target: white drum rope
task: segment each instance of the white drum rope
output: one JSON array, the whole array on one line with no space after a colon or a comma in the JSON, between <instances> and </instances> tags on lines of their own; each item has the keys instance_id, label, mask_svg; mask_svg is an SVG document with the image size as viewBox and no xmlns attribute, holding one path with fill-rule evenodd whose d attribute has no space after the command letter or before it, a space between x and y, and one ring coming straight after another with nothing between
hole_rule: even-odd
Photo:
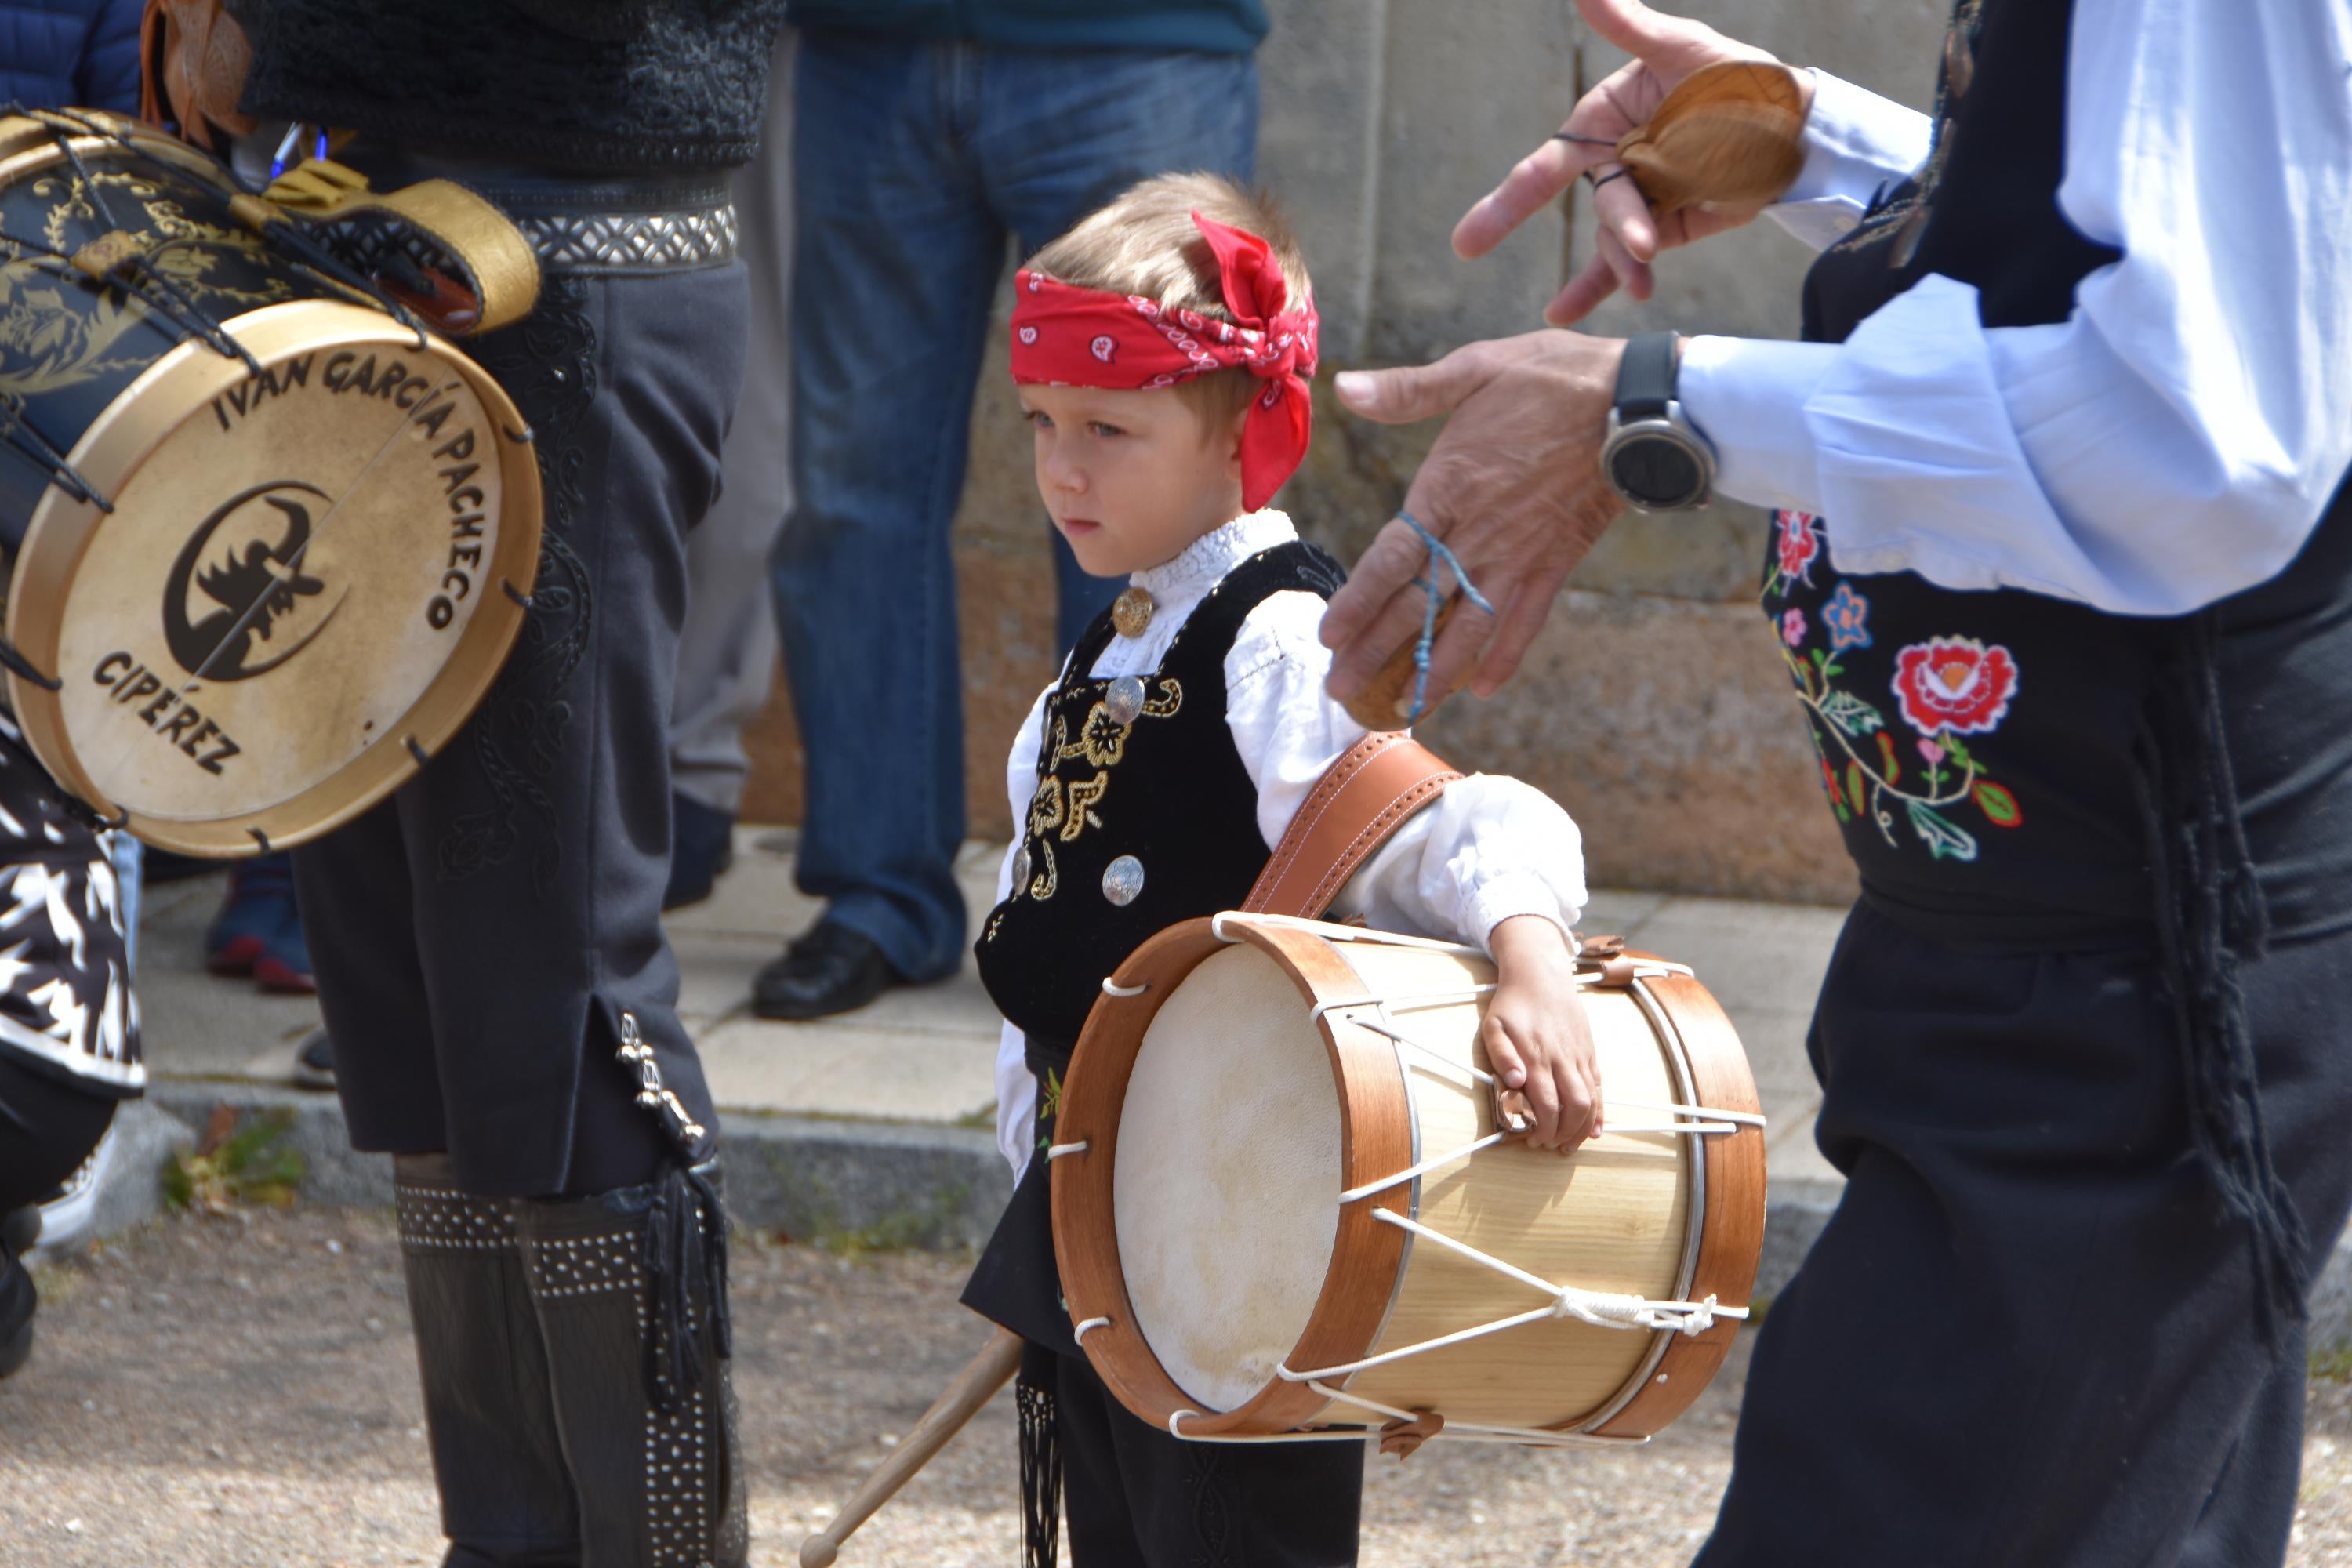
<instances>
[{"instance_id":1,"label":"white drum rope","mask_svg":"<svg viewBox=\"0 0 2352 1568\"><path fill-rule=\"evenodd\" d=\"M1213 918L1213 933L1220 940L1230 943L1242 940L1226 932L1223 922L1235 918L1285 929L1302 930L1332 942L1373 942L1454 954L1484 960L1487 956L1480 948L1444 941L1365 928L1341 926L1321 921L1284 915L1224 911Z\"/></svg>"},{"instance_id":2,"label":"white drum rope","mask_svg":"<svg viewBox=\"0 0 2352 1568\"><path fill-rule=\"evenodd\" d=\"M1604 1099L1604 1104L1633 1110L1717 1120L1761 1129L1769 1125L1764 1114L1671 1103L1659 1103Z\"/></svg>"},{"instance_id":3,"label":"white drum rope","mask_svg":"<svg viewBox=\"0 0 2352 1568\"><path fill-rule=\"evenodd\" d=\"M1768 1121L1761 1114L1679 1104L1611 1100L1604 1096L1603 1106L1706 1119L1691 1122L1604 1124L1603 1134L1729 1135L1747 1126L1764 1128ZM1327 1009L1368 1006L1376 1009L1377 1018L1350 1017L1346 1021L1389 1039L1397 1048L1402 1068L1402 1048L1409 1047L1452 1074L1486 1087L1497 1084L1497 1077L1412 1037L1398 1026L1390 1010L1398 999L1368 998L1319 1005L1312 1015L1318 1021ZM1501 1140L1490 1136L1377 1184L1341 1194L1343 1204L1475 1152ZM1471 993L1449 994L1444 1004L1463 1002L1495 989L1490 985Z\"/></svg>"},{"instance_id":4,"label":"white drum rope","mask_svg":"<svg viewBox=\"0 0 2352 1568\"><path fill-rule=\"evenodd\" d=\"M1090 1140L1081 1140L1074 1142L1050 1144L1046 1150L1049 1161L1087 1152L1090 1146Z\"/></svg>"},{"instance_id":5,"label":"white drum rope","mask_svg":"<svg viewBox=\"0 0 2352 1568\"><path fill-rule=\"evenodd\" d=\"M1122 986L1115 984L1113 978L1107 976L1101 981L1101 991L1108 995L1119 998L1130 998L1143 994L1150 990L1150 983L1146 983L1131 986Z\"/></svg>"},{"instance_id":6,"label":"white drum rope","mask_svg":"<svg viewBox=\"0 0 2352 1568\"><path fill-rule=\"evenodd\" d=\"M1591 1433L1521 1427L1445 1419L1444 1426L1429 1440L1441 1441L1450 1436L1462 1440L1506 1441L1551 1447L1616 1447L1646 1445L1648 1436L1612 1436ZM1404 1410L1333 1387L1320 1381L1310 1380L1307 1386L1333 1401L1351 1405L1408 1424L1419 1419L1420 1413Z\"/></svg>"},{"instance_id":7,"label":"white drum rope","mask_svg":"<svg viewBox=\"0 0 2352 1568\"><path fill-rule=\"evenodd\" d=\"M1085 1320L1074 1325L1073 1330L1074 1341L1082 1345L1086 1334L1095 1329L1108 1326L1111 1321L1108 1316L1099 1316Z\"/></svg>"}]
</instances>

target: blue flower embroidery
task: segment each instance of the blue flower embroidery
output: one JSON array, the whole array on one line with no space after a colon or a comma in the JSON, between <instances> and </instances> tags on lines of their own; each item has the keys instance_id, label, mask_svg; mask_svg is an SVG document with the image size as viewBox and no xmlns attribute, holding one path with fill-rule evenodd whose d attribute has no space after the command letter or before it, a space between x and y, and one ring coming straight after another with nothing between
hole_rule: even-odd
<instances>
[{"instance_id":1,"label":"blue flower embroidery","mask_svg":"<svg viewBox=\"0 0 2352 1568\"><path fill-rule=\"evenodd\" d=\"M1821 606L1820 615L1828 630L1832 650L1841 651L1853 647L1869 647L1873 641L1866 626L1868 600L1853 590L1849 583L1841 582L1832 597Z\"/></svg>"}]
</instances>

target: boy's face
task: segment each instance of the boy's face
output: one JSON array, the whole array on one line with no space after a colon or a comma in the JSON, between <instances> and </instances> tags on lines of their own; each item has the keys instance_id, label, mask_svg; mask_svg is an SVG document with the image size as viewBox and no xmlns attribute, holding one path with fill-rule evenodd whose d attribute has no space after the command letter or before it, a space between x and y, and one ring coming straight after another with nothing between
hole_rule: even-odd
<instances>
[{"instance_id":1,"label":"boy's face","mask_svg":"<svg viewBox=\"0 0 2352 1568\"><path fill-rule=\"evenodd\" d=\"M1213 432L1187 401L1170 390L1120 390L1032 384L1019 387L1021 403L1034 429L1034 470L1041 497L1082 567L1096 576L1119 576L1165 563L1200 537L1241 514L1239 440L1243 416L1237 414L1229 431Z\"/></svg>"}]
</instances>

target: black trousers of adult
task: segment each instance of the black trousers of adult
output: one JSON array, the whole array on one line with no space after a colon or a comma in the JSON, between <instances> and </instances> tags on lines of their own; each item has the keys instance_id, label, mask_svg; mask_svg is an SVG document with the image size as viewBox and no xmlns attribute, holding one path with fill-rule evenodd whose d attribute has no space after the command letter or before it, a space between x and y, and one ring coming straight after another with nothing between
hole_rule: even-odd
<instances>
[{"instance_id":1,"label":"black trousers of adult","mask_svg":"<svg viewBox=\"0 0 2352 1568\"><path fill-rule=\"evenodd\" d=\"M393 798L295 857L299 897L353 1145L365 1151L449 1154L460 1187L478 1196L586 1194L649 1181L671 1155L665 1125L632 1102L638 1079L614 1058L625 1013L656 1050L662 1079L702 1126L716 1127L698 1058L675 1013L679 974L658 920L671 844L667 732L686 596L685 537L715 500L721 443L742 376L745 284L740 265L646 276L549 275L533 315L475 348L532 426L546 490L546 537L524 633L493 689L463 731Z\"/></svg>"},{"instance_id":2,"label":"black trousers of adult","mask_svg":"<svg viewBox=\"0 0 2352 1568\"><path fill-rule=\"evenodd\" d=\"M1073 1568L1336 1568L1356 1563L1365 1446L1362 1442L1232 1445L1186 1442L1145 1423L1118 1405L1082 1357L1054 1356L1056 1435L1064 1474L1064 1501Z\"/></svg>"},{"instance_id":3,"label":"black trousers of adult","mask_svg":"<svg viewBox=\"0 0 2352 1568\"><path fill-rule=\"evenodd\" d=\"M32 1068L0 1052L0 1216L44 1198L86 1161L108 1129L121 1101L113 1095L94 1093L77 1088L69 1079Z\"/></svg>"},{"instance_id":4,"label":"black trousers of adult","mask_svg":"<svg viewBox=\"0 0 2352 1568\"><path fill-rule=\"evenodd\" d=\"M1918 936L1860 907L1838 943L1809 1041L1824 1093L1816 1138L1849 1182L1837 1211L1763 1327L1747 1386L1731 1482L1700 1568L1907 1564L1907 1568L2257 1568L2283 1561L2300 1471L2305 1352L2295 1329L2266 1340L2247 1226L2226 1218L2192 1146L2174 1026L2147 957L2127 953L1988 953ZM2352 1206L2352 1047L2344 1031L2352 933L2275 945L2241 972L2272 1152L2320 1262Z\"/></svg>"}]
</instances>

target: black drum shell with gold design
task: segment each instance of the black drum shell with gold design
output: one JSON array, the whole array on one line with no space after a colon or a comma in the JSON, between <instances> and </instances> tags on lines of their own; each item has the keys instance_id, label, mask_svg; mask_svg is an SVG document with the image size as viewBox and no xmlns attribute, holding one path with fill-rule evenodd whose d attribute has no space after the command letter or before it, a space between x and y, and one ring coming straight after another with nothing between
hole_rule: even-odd
<instances>
[{"instance_id":1,"label":"black drum shell with gold design","mask_svg":"<svg viewBox=\"0 0 2352 1568\"><path fill-rule=\"evenodd\" d=\"M519 631L539 549L540 479L527 429L496 382L450 344L404 323L244 221L252 207L208 157L95 114L85 135L45 117L0 119L0 236L68 254L114 233L140 258L141 289L92 280L56 257L0 246L0 525L15 558L6 590L6 636L60 690L10 675L7 694L34 751L62 786L150 843L218 857L301 842L366 809L446 743L486 691ZM41 447L64 454L71 477L59 479Z\"/></svg>"}]
</instances>

